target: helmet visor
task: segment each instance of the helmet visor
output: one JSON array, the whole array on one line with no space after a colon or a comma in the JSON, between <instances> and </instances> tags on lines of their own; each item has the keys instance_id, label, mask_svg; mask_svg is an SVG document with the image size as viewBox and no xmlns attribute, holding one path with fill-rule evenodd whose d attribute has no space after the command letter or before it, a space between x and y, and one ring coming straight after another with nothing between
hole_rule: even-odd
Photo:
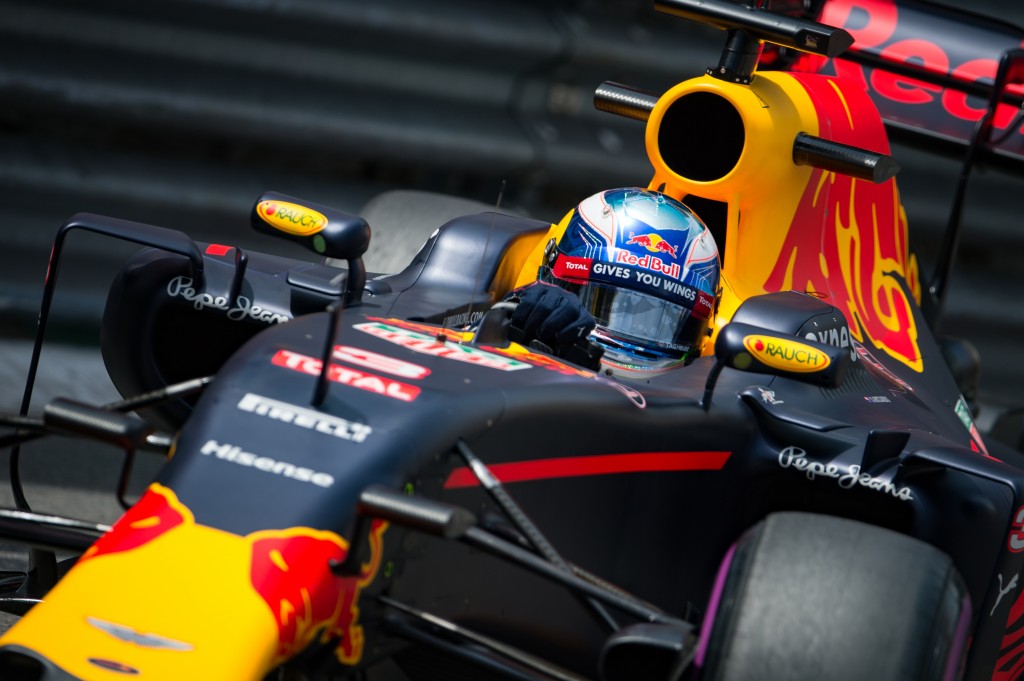
<instances>
[{"instance_id":1,"label":"helmet visor","mask_svg":"<svg viewBox=\"0 0 1024 681\"><path fill-rule=\"evenodd\" d=\"M694 315L690 309L642 292L593 282L585 283L573 283L553 276L547 267L541 278L576 294L583 306L596 320L600 334L648 349L655 354L679 358L691 351L705 335L708 325L708 319Z\"/></svg>"}]
</instances>

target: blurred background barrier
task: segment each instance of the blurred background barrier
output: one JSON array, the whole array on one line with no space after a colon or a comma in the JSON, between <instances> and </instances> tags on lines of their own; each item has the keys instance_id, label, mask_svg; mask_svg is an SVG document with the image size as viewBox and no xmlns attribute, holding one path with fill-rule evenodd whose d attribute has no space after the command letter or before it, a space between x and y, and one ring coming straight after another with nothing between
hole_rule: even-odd
<instances>
[{"instance_id":1,"label":"blurred background barrier","mask_svg":"<svg viewBox=\"0 0 1024 681\"><path fill-rule=\"evenodd\" d=\"M46 0L0 2L0 334L8 340L3 409L17 409L26 356L16 342L33 334L51 238L59 225L76 211L94 212L180 229L200 239L309 259L307 251L250 232L247 215L257 195L269 188L357 213L381 193L393 189L439 192L464 198L467 206L494 206L504 181L503 208L544 220L557 220L581 199L602 188L647 184L651 171L643 148L643 124L594 110L591 96L605 79L659 92L717 62L724 33L654 12L650 0L496 0L485 4L466 0L165 0L161 2ZM981 399L990 415L1024 400L1024 281L1024 227L1018 219L1024 179L991 170L976 177L969 192L963 240L942 330L972 340L982 355ZM67 347L94 348L107 286L132 247L83 233L70 238L55 305L51 338ZM903 168L899 180L923 274L930 273L956 182L960 159L898 144L892 152ZM403 232L401 219L376 231L370 271L392 271L393 263L414 253L427 235L421 228ZM959 1L959 5L1024 26L1024 3ZM50 392L80 393L81 377L55 366ZM102 381L102 368L95 364L93 382Z\"/></svg>"}]
</instances>

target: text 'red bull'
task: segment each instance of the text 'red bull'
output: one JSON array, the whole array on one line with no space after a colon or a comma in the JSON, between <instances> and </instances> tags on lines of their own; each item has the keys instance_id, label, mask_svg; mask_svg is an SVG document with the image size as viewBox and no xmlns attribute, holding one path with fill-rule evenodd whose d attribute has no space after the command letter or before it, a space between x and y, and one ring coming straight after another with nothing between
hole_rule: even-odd
<instances>
[{"instance_id":1,"label":"text 'red bull'","mask_svg":"<svg viewBox=\"0 0 1024 681\"><path fill-rule=\"evenodd\" d=\"M636 256L635 254L622 250L617 250L615 257L615 262L635 266L662 273L674 278L679 279L681 272L681 267L679 263L667 263L661 259L652 255Z\"/></svg>"}]
</instances>

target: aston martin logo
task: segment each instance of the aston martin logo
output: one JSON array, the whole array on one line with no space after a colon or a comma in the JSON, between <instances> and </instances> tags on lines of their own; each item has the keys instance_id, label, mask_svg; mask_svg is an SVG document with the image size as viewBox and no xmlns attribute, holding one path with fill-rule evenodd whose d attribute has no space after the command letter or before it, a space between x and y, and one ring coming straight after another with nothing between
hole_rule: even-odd
<instances>
[{"instance_id":1,"label":"aston martin logo","mask_svg":"<svg viewBox=\"0 0 1024 681\"><path fill-rule=\"evenodd\" d=\"M126 626L104 621L94 617L87 617L88 623L100 630L120 640L147 648L184 651L188 651L194 649L191 644L177 641L151 633L141 633L131 628Z\"/></svg>"}]
</instances>

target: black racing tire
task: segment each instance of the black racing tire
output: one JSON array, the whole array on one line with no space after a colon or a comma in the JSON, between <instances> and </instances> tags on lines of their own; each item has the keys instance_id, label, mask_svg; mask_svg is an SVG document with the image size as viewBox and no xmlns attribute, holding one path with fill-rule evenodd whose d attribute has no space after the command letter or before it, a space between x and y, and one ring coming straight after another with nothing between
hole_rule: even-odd
<instances>
[{"instance_id":1,"label":"black racing tire","mask_svg":"<svg viewBox=\"0 0 1024 681\"><path fill-rule=\"evenodd\" d=\"M742 536L724 560L711 598L697 656L701 681L785 680L789 681L940 680L960 677L971 608L966 588L948 555L919 540L885 529L842 518L790 512L771 515Z\"/></svg>"}]
</instances>

